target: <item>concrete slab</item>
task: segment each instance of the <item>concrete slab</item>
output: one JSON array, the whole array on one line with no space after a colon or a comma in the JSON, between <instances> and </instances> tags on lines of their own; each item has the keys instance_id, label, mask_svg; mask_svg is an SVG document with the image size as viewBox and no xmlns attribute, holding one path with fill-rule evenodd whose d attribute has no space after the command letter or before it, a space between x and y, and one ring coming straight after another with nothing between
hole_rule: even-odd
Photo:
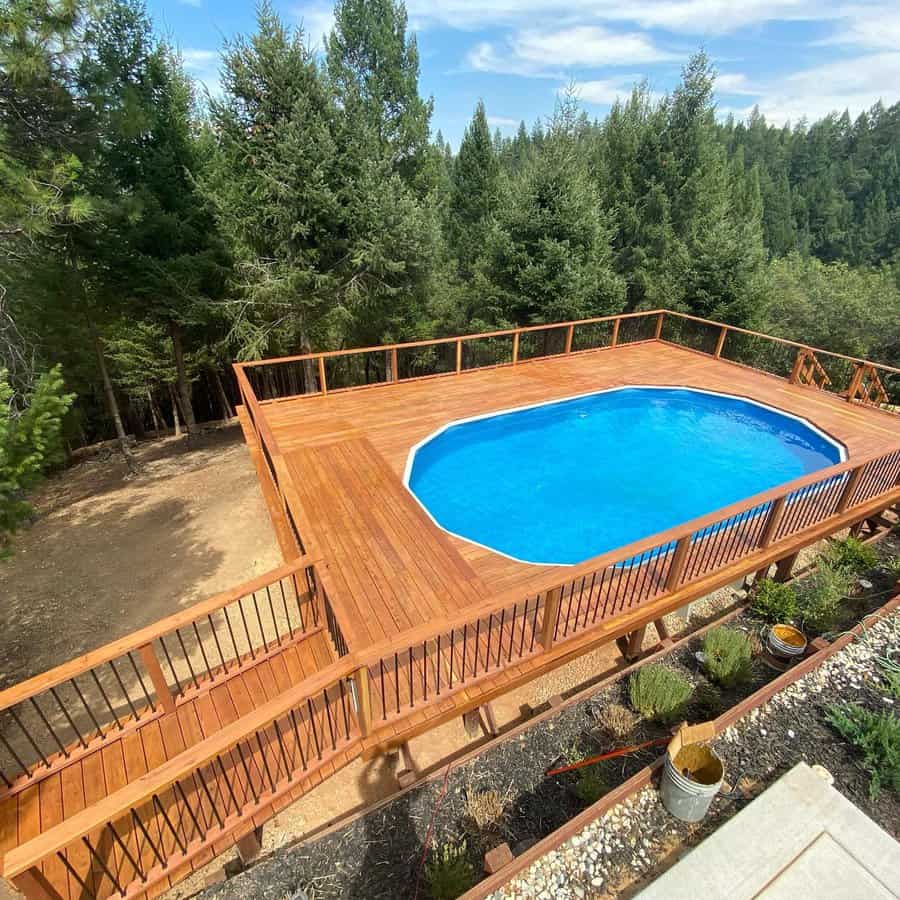
<instances>
[{"instance_id":1,"label":"concrete slab","mask_svg":"<svg viewBox=\"0 0 900 900\"><path fill-rule=\"evenodd\" d=\"M638 895L643 900L694 900L698 897L739 900L765 896L766 900L787 900L815 896L817 900L847 900L851 898L900 898L900 844L802 762L778 781Z\"/></svg>"}]
</instances>

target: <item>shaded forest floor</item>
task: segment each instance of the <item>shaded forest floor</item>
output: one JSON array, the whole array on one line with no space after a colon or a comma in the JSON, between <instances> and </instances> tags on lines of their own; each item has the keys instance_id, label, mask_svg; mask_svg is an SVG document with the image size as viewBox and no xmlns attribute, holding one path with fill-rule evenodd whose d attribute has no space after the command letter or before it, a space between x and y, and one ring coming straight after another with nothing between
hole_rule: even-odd
<instances>
[{"instance_id":1,"label":"shaded forest floor","mask_svg":"<svg viewBox=\"0 0 900 900\"><path fill-rule=\"evenodd\" d=\"M119 455L104 452L72 467L47 481L32 499L36 520L15 537L13 558L0 563L0 689L153 622L189 604L230 587L279 564L280 556L253 466L237 424L212 430L191 440L170 438L142 443L135 450L143 468L138 476L127 479Z\"/></svg>"}]
</instances>

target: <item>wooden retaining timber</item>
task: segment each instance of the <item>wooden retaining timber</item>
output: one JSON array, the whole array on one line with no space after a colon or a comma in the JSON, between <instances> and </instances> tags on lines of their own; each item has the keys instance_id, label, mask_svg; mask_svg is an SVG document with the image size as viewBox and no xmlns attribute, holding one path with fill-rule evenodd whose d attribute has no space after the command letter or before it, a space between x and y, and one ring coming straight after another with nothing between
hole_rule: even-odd
<instances>
[{"instance_id":1,"label":"wooden retaining timber","mask_svg":"<svg viewBox=\"0 0 900 900\"><path fill-rule=\"evenodd\" d=\"M670 312L655 311L455 338L291 357L235 366L243 401L239 415L287 565L0 694L0 767L6 787L0 790L1 871L33 896L153 895L261 825L270 815L355 758L385 751L611 640L634 635L672 610L745 575L794 558L800 548L878 514L900 500L900 449L896 417L864 403L856 388L874 398L872 364L771 338L778 350L811 352L828 373L828 386L842 385L840 365L857 385L845 399L746 367L742 341L766 337ZM849 448L849 460L572 567L525 566L471 547L439 530L406 492L396 473L411 445L458 410L496 410L502 393L523 403L640 379L641 371L665 382L664 371L686 383L758 397L826 424ZM873 375L890 388L898 370L882 367Z\"/></svg>"}]
</instances>

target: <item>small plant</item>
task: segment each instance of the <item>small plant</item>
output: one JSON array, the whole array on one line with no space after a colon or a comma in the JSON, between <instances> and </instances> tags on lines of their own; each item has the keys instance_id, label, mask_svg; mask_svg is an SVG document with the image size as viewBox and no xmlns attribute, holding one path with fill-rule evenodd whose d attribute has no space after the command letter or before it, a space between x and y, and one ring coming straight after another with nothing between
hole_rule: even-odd
<instances>
[{"instance_id":1,"label":"small plant","mask_svg":"<svg viewBox=\"0 0 900 900\"><path fill-rule=\"evenodd\" d=\"M834 568L843 570L853 575L858 575L868 572L878 564L878 557L874 548L853 537L849 537L845 539L833 541L823 556Z\"/></svg>"},{"instance_id":2,"label":"small plant","mask_svg":"<svg viewBox=\"0 0 900 900\"><path fill-rule=\"evenodd\" d=\"M590 805L596 802L607 793L608 787L605 780L597 770L595 766L589 766L581 770L574 788L575 795L586 805Z\"/></svg>"},{"instance_id":3,"label":"small plant","mask_svg":"<svg viewBox=\"0 0 900 900\"><path fill-rule=\"evenodd\" d=\"M466 802L465 806L466 822L470 830L481 836L497 834L503 830L509 797L502 795L496 790L486 790L478 791L470 785L466 793Z\"/></svg>"},{"instance_id":4,"label":"small plant","mask_svg":"<svg viewBox=\"0 0 900 900\"><path fill-rule=\"evenodd\" d=\"M846 569L837 568L828 560L821 558L815 570L800 583L797 593L799 618L807 629L820 633L826 632L834 627L838 619L842 604L850 589L852 578Z\"/></svg>"},{"instance_id":5,"label":"small plant","mask_svg":"<svg viewBox=\"0 0 900 900\"><path fill-rule=\"evenodd\" d=\"M881 673L885 688L890 695L896 699L900 699L900 662L891 654L875 658Z\"/></svg>"},{"instance_id":6,"label":"small plant","mask_svg":"<svg viewBox=\"0 0 900 900\"><path fill-rule=\"evenodd\" d=\"M477 881L475 870L468 858L466 841L457 844L447 843L432 851L430 858L426 864L425 876L431 897L435 900L455 900L471 888Z\"/></svg>"},{"instance_id":7,"label":"small plant","mask_svg":"<svg viewBox=\"0 0 900 900\"><path fill-rule=\"evenodd\" d=\"M770 579L763 579L755 585L751 607L754 612L768 622L775 623L790 623L796 616L798 611L797 594L792 586L776 582Z\"/></svg>"},{"instance_id":8,"label":"small plant","mask_svg":"<svg viewBox=\"0 0 900 900\"><path fill-rule=\"evenodd\" d=\"M692 685L684 676L662 665L649 665L641 668L631 675L629 682L630 701L634 709L644 717L654 719L665 724L673 722L679 718L693 691Z\"/></svg>"},{"instance_id":9,"label":"small plant","mask_svg":"<svg viewBox=\"0 0 900 900\"><path fill-rule=\"evenodd\" d=\"M888 711L873 712L854 702L830 706L827 711L828 722L863 755L862 767L870 774L869 794L873 798L877 797L885 785L900 795L900 719Z\"/></svg>"},{"instance_id":10,"label":"small plant","mask_svg":"<svg viewBox=\"0 0 900 900\"><path fill-rule=\"evenodd\" d=\"M749 638L743 633L734 629L719 627L707 632L703 642L703 652L705 656L704 668L709 678L721 686L727 688L743 683L749 678L751 669L752 650Z\"/></svg>"},{"instance_id":11,"label":"small plant","mask_svg":"<svg viewBox=\"0 0 900 900\"><path fill-rule=\"evenodd\" d=\"M602 707L596 714L595 718L598 727L616 741L624 741L634 730L638 721L637 716L625 706L617 703L612 703Z\"/></svg>"},{"instance_id":12,"label":"small plant","mask_svg":"<svg viewBox=\"0 0 900 900\"><path fill-rule=\"evenodd\" d=\"M900 557L896 557L887 561L882 565L888 577L894 582L900 582Z\"/></svg>"}]
</instances>

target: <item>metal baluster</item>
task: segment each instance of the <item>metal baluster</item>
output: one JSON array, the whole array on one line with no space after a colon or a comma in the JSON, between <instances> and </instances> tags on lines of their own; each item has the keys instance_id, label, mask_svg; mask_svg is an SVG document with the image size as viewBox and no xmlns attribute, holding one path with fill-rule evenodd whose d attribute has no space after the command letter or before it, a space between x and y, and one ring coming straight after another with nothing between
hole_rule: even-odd
<instances>
[{"instance_id":1,"label":"metal baluster","mask_svg":"<svg viewBox=\"0 0 900 900\"><path fill-rule=\"evenodd\" d=\"M320 744L318 737L318 731L315 719L315 715L314 708L312 704L311 698L307 698L307 706L309 714L309 726L311 730L315 746L318 759L322 760L322 754Z\"/></svg>"},{"instance_id":2,"label":"metal baluster","mask_svg":"<svg viewBox=\"0 0 900 900\"><path fill-rule=\"evenodd\" d=\"M131 699L122 679L114 665L114 661L110 660L108 664L114 675L122 693L124 695L130 709L136 721L139 719L139 715L135 706Z\"/></svg>"},{"instance_id":3,"label":"metal baluster","mask_svg":"<svg viewBox=\"0 0 900 900\"><path fill-rule=\"evenodd\" d=\"M119 730L122 730L123 727L110 702L96 674L95 670L91 669L90 674L93 679L105 702L109 711Z\"/></svg>"},{"instance_id":4,"label":"metal baluster","mask_svg":"<svg viewBox=\"0 0 900 900\"><path fill-rule=\"evenodd\" d=\"M116 842L136 873L138 873L142 882L146 882L146 876L142 867L133 856L121 838L111 822L107 822L106 827L110 832Z\"/></svg>"},{"instance_id":5,"label":"metal baluster","mask_svg":"<svg viewBox=\"0 0 900 900\"><path fill-rule=\"evenodd\" d=\"M260 631L261 638L263 643L264 651L268 654L269 647L265 636L260 612L256 596L256 592L252 592L251 595Z\"/></svg>"},{"instance_id":6,"label":"metal baluster","mask_svg":"<svg viewBox=\"0 0 900 900\"><path fill-rule=\"evenodd\" d=\"M42 710L36 701L34 697L29 697L29 702L35 710L50 734L54 741L57 745L60 753L64 758L68 758L69 755L63 744L45 716Z\"/></svg>"},{"instance_id":7,"label":"metal baluster","mask_svg":"<svg viewBox=\"0 0 900 900\"><path fill-rule=\"evenodd\" d=\"M179 679L176 673L173 662L163 636L161 634L158 639L163 650L167 662L170 668L175 688L175 689L179 695L183 695L184 692Z\"/></svg>"},{"instance_id":8,"label":"metal baluster","mask_svg":"<svg viewBox=\"0 0 900 900\"><path fill-rule=\"evenodd\" d=\"M253 646L253 642L251 638L243 606L243 598L239 598L237 602L248 643L249 648L252 660L255 660L255 654Z\"/></svg>"},{"instance_id":9,"label":"metal baluster","mask_svg":"<svg viewBox=\"0 0 900 900\"><path fill-rule=\"evenodd\" d=\"M211 613L207 615L208 622L220 660L223 672L227 674L228 670L217 633Z\"/></svg>"},{"instance_id":10,"label":"metal baluster","mask_svg":"<svg viewBox=\"0 0 900 900\"><path fill-rule=\"evenodd\" d=\"M82 836L81 840L87 848L91 858L95 861L106 876L112 883L118 892L124 896L126 892L119 883L117 879L109 869L100 855L95 850L88 837Z\"/></svg>"},{"instance_id":11,"label":"metal baluster","mask_svg":"<svg viewBox=\"0 0 900 900\"><path fill-rule=\"evenodd\" d=\"M199 630L196 620L191 623L198 644L200 649L202 658L206 669L208 678L212 679L213 675L212 671Z\"/></svg>"},{"instance_id":12,"label":"metal baluster","mask_svg":"<svg viewBox=\"0 0 900 900\"><path fill-rule=\"evenodd\" d=\"M166 864L165 860L156 846L146 828L134 809L130 809L130 813L133 827L136 825L140 830L144 837L146 842L150 847L161 867L165 868Z\"/></svg>"},{"instance_id":13,"label":"metal baluster","mask_svg":"<svg viewBox=\"0 0 900 900\"><path fill-rule=\"evenodd\" d=\"M280 647L281 644L281 636L278 627L269 585L266 585L265 588L272 621L276 636L276 641Z\"/></svg>"},{"instance_id":14,"label":"metal baluster","mask_svg":"<svg viewBox=\"0 0 900 900\"><path fill-rule=\"evenodd\" d=\"M295 734L298 749L300 753L302 765L305 771L307 768L307 763L305 754L303 748L303 743L300 735L299 728L294 711L290 709L289 714Z\"/></svg>"},{"instance_id":15,"label":"metal baluster","mask_svg":"<svg viewBox=\"0 0 900 900\"><path fill-rule=\"evenodd\" d=\"M126 655L127 655L148 705L151 709L155 709L155 705L152 700L144 682L143 677L134 659L132 651L128 651Z\"/></svg>"},{"instance_id":16,"label":"metal baluster","mask_svg":"<svg viewBox=\"0 0 900 900\"><path fill-rule=\"evenodd\" d=\"M152 795L152 803L154 807L161 816L171 832L182 853L186 853L186 842L183 841L177 830L173 825L168 815L156 794Z\"/></svg>"},{"instance_id":17,"label":"metal baluster","mask_svg":"<svg viewBox=\"0 0 900 900\"><path fill-rule=\"evenodd\" d=\"M200 689L200 684L192 664L181 634L179 629L175 629L175 634L179 643L190 674L196 688Z\"/></svg>"},{"instance_id":18,"label":"metal baluster","mask_svg":"<svg viewBox=\"0 0 900 900\"><path fill-rule=\"evenodd\" d=\"M47 768L50 768L50 764L47 758L22 723L13 707L9 707L8 711L36 753L44 763ZM23 766L24 771L27 773L28 769Z\"/></svg>"},{"instance_id":19,"label":"metal baluster","mask_svg":"<svg viewBox=\"0 0 900 900\"><path fill-rule=\"evenodd\" d=\"M241 807L237 800L229 775L226 771L220 755L216 755L215 759L218 764L222 779L234 804L235 814L240 814ZM226 807L226 816L228 813L228 807Z\"/></svg>"},{"instance_id":20,"label":"metal baluster","mask_svg":"<svg viewBox=\"0 0 900 900\"><path fill-rule=\"evenodd\" d=\"M292 639L294 635L294 630L291 621L284 589L284 580L283 578L278 581L279 586L284 610L290 638Z\"/></svg>"}]
</instances>

